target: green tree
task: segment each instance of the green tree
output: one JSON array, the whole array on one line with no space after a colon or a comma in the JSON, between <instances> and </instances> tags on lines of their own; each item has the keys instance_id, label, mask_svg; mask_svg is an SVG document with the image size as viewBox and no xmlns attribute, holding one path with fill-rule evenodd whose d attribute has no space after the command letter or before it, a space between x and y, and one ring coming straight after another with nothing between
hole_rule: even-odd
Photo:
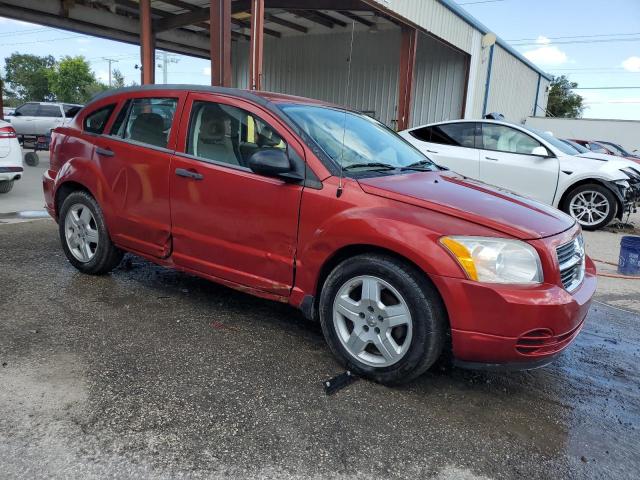
<instances>
[{"instance_id":1,"label":"green tree","mask_svg":"<svg viewBox=\"0 0 640 480\"><path fill-rule=\"evenodd\" d=\"M53 56L40 56L28 54L20 54L16 52L5 58L5 80L8 92L8 96L15 99L20 102L29 101L45 101L54 99L51 91L48 80L50 73L54 70L55 60Z\"/></svg>"},{"instance_id":2,"label":"green tree","mask_svg":"<svg viewBox=\"0 0 640 480\"><path fill-rule=\"evenodd\" d=\"M547 115L562 118L580 118L585 108L583 104L583 97L572 91L579 85L575 82L571 82L565 75L553 79L550 85L549 95L547 109Z\"/></svg>"},{"instance_id":3,"label":"green tree","mask_svg":"<svg viewBox=\"0 0 640 480\"><path fill-rule=\"evenodd\" d=\"M73 103L85 103L96 91L96 84L99 84L90 68L89 64L84 57L80 56L73 57L65 56L59 62L54 70L50 71L48 77L51 90L58 101Z\"/></svg>"},{"instance_id":4,"label":"green tree","mask_svg":"<svg viewBox=\"0 0 640 480\"><path fill-rule=\"evenodd\" d=\"M120 70L115 68L112 72L112 87L115 88L120 88L125 87L125 81L124 76Z\"/></svg>"}]
</instances>

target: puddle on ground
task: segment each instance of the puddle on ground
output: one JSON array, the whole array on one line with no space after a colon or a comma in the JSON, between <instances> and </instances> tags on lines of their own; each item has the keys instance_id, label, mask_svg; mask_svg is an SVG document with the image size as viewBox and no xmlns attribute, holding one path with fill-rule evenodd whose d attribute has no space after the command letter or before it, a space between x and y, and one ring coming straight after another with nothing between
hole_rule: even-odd
<instances>
[{"instance_id":1,"label":"puddle on ground","mask_svg":"<svg viewBox=\"0 0 640 480\"><path fill-rule=\"evenodd\" d=\"M26 211L14 212L4 213L0 213L0 219L4 220L21 219L29 219L48 218L49 214L44 210L28 210Z\"/></svg>"}]
</instances>

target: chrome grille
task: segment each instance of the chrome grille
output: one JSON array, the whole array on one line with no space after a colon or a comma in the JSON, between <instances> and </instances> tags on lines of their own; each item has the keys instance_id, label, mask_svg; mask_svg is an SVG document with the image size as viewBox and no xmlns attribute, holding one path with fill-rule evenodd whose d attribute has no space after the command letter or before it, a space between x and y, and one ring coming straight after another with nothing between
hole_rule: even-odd
<instances>
[{"instance_id":1,"label":"chrome grille","mask_svg":"<svg viewBox=\"0 0 640 480\"><path fill-rule=\"evenodd\" d=\"M571 291L578 287L584 278L585 266L585 258L584 243L582 235L579 235L570 242L557 247L556 251L560 269L560 275L563 287L568 291Z\"/></svg>"}]
</instances>

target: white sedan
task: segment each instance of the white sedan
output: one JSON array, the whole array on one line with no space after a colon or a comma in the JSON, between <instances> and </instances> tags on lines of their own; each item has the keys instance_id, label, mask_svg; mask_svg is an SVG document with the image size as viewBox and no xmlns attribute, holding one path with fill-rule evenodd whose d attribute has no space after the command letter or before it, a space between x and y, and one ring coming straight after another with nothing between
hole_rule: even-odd
<instances>
[{"instance_id":1,"label":"white sedan","mask_svg":"<svg viewBox=\"0 0 640 480\"><path fill-rule=\"evenodd\" d=\"M22 177L23 169L21 149L14 129L8 122L0 121L0 193L7 193L13 188L14 182Z\"/></svg>"},{"instance_id":2,"label":"white sedan","mask_svg":"<svg viewBox=\"0 0 640 480\"><path fill-rule=\"evenodd\" d=\"M401 131L401 135L436 163L463 175L496 186L501 187L559 208L575 218L585 229L594 230L605 226L617 217L621 219L624 213L633 209L640 196L640 166L632 161L590 153L580 154L576 149L547 133L506 122L490 120L460 120L432 124Z\"/></svg>"}]
</instances>

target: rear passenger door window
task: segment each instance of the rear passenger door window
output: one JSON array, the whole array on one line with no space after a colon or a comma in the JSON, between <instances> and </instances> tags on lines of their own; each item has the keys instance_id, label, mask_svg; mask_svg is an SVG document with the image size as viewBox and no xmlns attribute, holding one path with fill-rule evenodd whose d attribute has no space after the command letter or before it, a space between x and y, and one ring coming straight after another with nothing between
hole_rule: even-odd
<instances>
[{"instance_id":1,"label":"rear passenger door window","mask_svg":"<svg viewBox=\"0 0 640 480\"><path fill-rule=\"evenodd\" d=\"M166 149L178 101L178 98L135 98L125 105L110 134L128 140Z\"/></svg>"},{"instance_id":2,"label":"rear passenger door window","mask_svg":"<svg viewBox=\"0 0 640 480\"><path fill-rule=\"evenodd\" d=\"M57 118L62 117L62 111L58 105L39 105L36 116L41 117L53 117Z\"/></svg>"},{"instance_id":3,"label":"rear passenger door window","mask_svg":"<svg viewBox=\"0 0 640 480\"><path fill-rule=\"evenodd\" d=\"M438 125L431 127L431 135L430 142L445 145L470 148L475 148L475 137L476 123L465 122L463 123L453 123Z\"/></svg>"},{"instance_id":4,"label":"rear passenger door window","mask_svg":"<svg viewBox=\"0 0 640 480\"><path fill-rule=\"evenodd\" d=\"M287 149L286 144L278 134L263 120L240 108L224 104L204 101L194 101L191 111L186 148L186 153L202 160L234 166L248 168L250 158L257 150L274 148Z\"/></svg>"},{"instance_id":5,"label":"rear passenger door window","mask_svg":"<svg viewBox=\"0 0 640 480\"><path fill-rule=\"evenodd\" d=\"M102 133L114 108L113 104L99 109L91 113L85 117L83 128L86 132L98 134Z\"/></svg>"}]
</instances>

